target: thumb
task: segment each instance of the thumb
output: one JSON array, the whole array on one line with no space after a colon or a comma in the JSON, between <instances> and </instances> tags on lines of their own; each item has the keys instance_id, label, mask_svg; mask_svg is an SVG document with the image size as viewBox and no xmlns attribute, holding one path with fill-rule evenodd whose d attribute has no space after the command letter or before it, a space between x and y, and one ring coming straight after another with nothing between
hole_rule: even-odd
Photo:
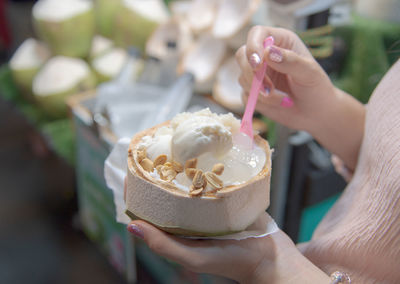
<instances>
[{"instance_id":1,"label":"thumb","mask_svg":"<svg viewBox=\"0 0 400 284\"><path fill-rule=\"evenodd\" d=\"M288 75L298 84L307 85L315 83L320 78L319 74L323 71L317 62L312 58L305 57L298 54L291 50L275 46L267 47L264 53L264 59L267 63L270 68L280 73Z\"/></svg>"}]
</instances>

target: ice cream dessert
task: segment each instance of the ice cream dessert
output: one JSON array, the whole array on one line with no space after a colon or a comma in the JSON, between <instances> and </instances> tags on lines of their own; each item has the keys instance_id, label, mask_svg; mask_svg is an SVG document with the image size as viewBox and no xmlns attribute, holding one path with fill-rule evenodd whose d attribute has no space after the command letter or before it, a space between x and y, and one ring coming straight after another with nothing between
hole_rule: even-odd
<instances>
[{"instance_id":1,"label":"ice cream dessert","mask_svg":"<svg viewBox=\"0 0 400 284\"><path fill-rule=\"evenodd\" d=\"M271 164L269 143L256 135L253 147L248 147L238 142L240 122L232 114L216 115L208 109L193 113L181 113L170 121L142 132L134 136L129 147L127 188L125 199L127 207L127 214L134 219L140 218L150 222L164 230L176 234L198 236L222 235L244 230L269 206L269 189Z\"/></svg>"}]
</instances>

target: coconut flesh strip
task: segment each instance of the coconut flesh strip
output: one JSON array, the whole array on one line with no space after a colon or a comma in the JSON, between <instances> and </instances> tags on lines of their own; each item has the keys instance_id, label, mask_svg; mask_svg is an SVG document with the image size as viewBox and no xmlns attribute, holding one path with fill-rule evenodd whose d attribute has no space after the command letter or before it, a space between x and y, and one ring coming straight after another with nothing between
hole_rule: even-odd
<instances>
[{"instance_id":1,"label":"coconut flesh strip","mask_svg":"<svg viewBox=\"0 0 400 284\"><path fill-rule=\"evenodd\" d=\"M155 31L151 35L146 44L146 54L160 59L164 59L171 55L170 49L168 45L171 42L176 44L176 47L173 53L178 52L176 53L181 54L189 45L192 41L192 36L188 27L183 23L174 18L164 23L159 25Z\"/></svg>"},{"instance_id":2,"label":"coconut flesh strip","mask_svg":"<svg viewBox=\"0 0 400 284\"><path fill-rule=\"evenodd\" d=\"M127 208L132 217L146 220L166 231L176 234L198 236L222 235L246 229L261 214L265 211L269 204L269 187L271 162L269 144L257 135L252 149L246 148L237 143L234 138L239 131L240 123L232 114L217 115L212 113L208 108L195 113L180 113L171 121L138 134L132 139L128 161L128 173L126 199ZM177 173L172 180L161 179L159 168L154 168L162 155L166 155L163 160L164 165L177 163L189 165L186 159L198 159L194 170L204 172L208 182L200 195L192 195L194 185L199 177L190 178L185 171ZM223 164L223 171L215 174L216 180L207 178L213 176L212 172L216 166ZM139 163L139 156L145 152L145 164L142 156ZM216 190L215 184L219 185Z\"/></svg>"},{"instance_id":3,"label":"coconut flesh strip","mask_svg":"<svg viewBox=\"0 0 400 284\"><path fill-rule=\"evenodd\" d=\"M65 0L61 1L57 0L40 0L34 5L33 10L33 16L38 19L49 21L58 22L65 20L88 11L93 8L93 4L91 1L83 0Z\"/></svg>"},{"instance_id":4,"label":"coconut flesh strip","mask_svg":"<svg viewBox=\"0 0 400 284\"><path fill-rule=\"evenodd\" d=\"M218 38L229 38L233 36L237 33L250 21L252 16L255 12L260 3L260 0L222 0L218 10L212 30L213 35Z\"/></svg>"},{"instance_id":5,"label":"coconut flesh strip","mask_svg":"<svg viewBox=\"0 0 400 284\"><path fill-rule=\"evenodd\" d=\"M15 70L22 69L26 69L35 68L41 66L50 56L50 52L44 43L38 41L32 38L29 38L24 41L16 51L10 61L10 67Z\"/></svg>"},{"instance_id":6,"label":"coconut flesh strip","mask_svg":"<svg viewBox=\"0 0 400 284\"><path fill-rule=\"evenodd\" d=\"M207 85L208 81L212 81L225 55L227 47L223 40L217 39L208 34L203 34L198 40L183 56L179 65L179 72L187 71L193 74L198 85L204 84Z\"/></svg>"},{"instance_id":7,"label":"coconut flesh strip","mask_svg":"<svg viewBox=\"0 0 400 284\"><path fill-rule=\"evenodd\" d=\"M238 81L240 74L240 68L235 58L236 57L231 57L225 62L218 71L212 94L213 98L219 103L228 109L237 113L243 113L244 109L244 105L241 97L242 93L242 88Z\"/></svg>"},{"instance_id":8,"label":"coconut flesh strip","mask_svg":"<svg viewBox=\"0 0 400 284\"><path fill-rule=\"evenodd\" d=\"M67 91L75 87L85 78L90 74L90 70L86 62L81 59L62 56L56 56L49 60L40 71L35 78L33 82L33 92L38 96L47 96Z\"/></svg>"}]
</instances>

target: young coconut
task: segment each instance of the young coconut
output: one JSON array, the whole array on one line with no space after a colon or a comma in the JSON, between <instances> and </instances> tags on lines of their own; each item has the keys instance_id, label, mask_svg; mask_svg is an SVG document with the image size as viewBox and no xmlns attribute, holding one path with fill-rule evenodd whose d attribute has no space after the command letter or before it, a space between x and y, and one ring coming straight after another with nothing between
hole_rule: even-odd
<instances>
[{"instance_id":1,"label":"young coconut","mask_svg":"<svg viewBox=\"0 0 400 284\"><path fill-rule=\"evenodd\" d=\"M45 62L51 56L51 52L45 44L37 40L32 38L28 38L22 43L13 55L9 63L9 66L11 70L12 76L17 86L23 95L28 99L32 99L32 83L33 79L40 69Z\"/></svg>"},{"instance_id":2,"label":"young coconut","mask_svg":"<svg viewBox=\"0 0 400 284\"><path fill-rule=\"evenodd\" d=\"M210 93L214 82L217 71L226 55L227 48L226 44L223 40L215 38L208 34L202 34L196 42L184 52L183 56L182 56L178 65L178 73L191 72L195 78L195 91L201 93Z\"/></svg>"},{"instance_id":3,"label":"young coconut","mask_svg":"<svg viewBox=\"0 0 400 284\"><path fill-rule=\"evenodd\" d=\"M245 230L250 225L269 207L269 196L271 165L271 153L268 142L256 135L253 149L245 149L231 138L239 132L239 122L230 114L216 116L207 109L194 113L179 114L173 120L146 130L134 136L131 141L128 152L128 168L125 198L127 213L132 219L143 219L170 233L188 236L211 236L224 235ZM177 162L183 159L187 162Z\"/></svg>"},{"instance_id":4,"label":"young coconut","mask_svg":"<svg viewBox=\"0 0 400 284\"><path fill-rule=\"evenodd\" d=\"M60 56L56 56L47 61L47 62L35 77L33 81L33 93L36 101L48 114L54 117L60 117L65 116L67 108L65 101L66 98L71 95L94 88L96 83L95 78L86 62L82 59Z\"/></svg>"},{"instance_id":5,"label":"young coconut","mask_svg":"<svg viewBox=\"0 0 400 284\"><path fill-rule=\"evenodd\" d=\"M114 30L114 26L115 18L119 11L121 0L94 0L94 10L96 27L96 31L101 35L108 37L112 37Z\"/></svg>"},{"instance_id":6,"label":"young coconut","mask_svg":"<svg viewBox=\"0 0 400 284\"><path fill-rule=\"evenodd\" d=\"M33 15L33 23L36 31L40 38L47 43L53 52L58 55L77 57L86 57L90 50L92 38L94 34L95 28L94 20L93 5L91 1L83 0L70 0L66 1L46 0L39 0L33 7L32 13Z\"/></svg>"},{"instance_id":7,"label":"young coconut","mask_svg":"<svg viewBox=\"0 0 400 284\"><path fill-rule=\"evenodd\" d=\"M184 50L186 50L191 43L193 39L189 28L184 24L176 18L174 18L161 25L152 33L146 44L146 54L157 58L161 60L165 59L170 56L170 53L168 45L172 43L176 44L173 53L182 54Z\"/></svg>"},{"instance_id":8,"label":"young coconut","mask_svg":"<svg viewBox=\"0 0 400 284\"><path fill-rule=\"evenodd\" d=\"M246 42L247 33L251 26L252 22L252 18L260 6L261 0L222 0L218 8L212 28L213 37L225 39L233 49L237 49Z\"/></svg>"},{"instance_id":9,"label":"young coconut","mask_svg":"<svg viewBox=\"0 0 400 284\"><path fill-rule=\"evenodd\" d=\"M212 95L215 100L220 104L226 108L236 113L243 113L244 109L244 104L242 100L242 89L238 81L240 74L240 68L234 56L224 62L218 71L216 81L214 85Z\"/></svg>"},{"instance_id":10,"label":"young coconut","mask_svg":"<svg viewBox=\"0 0 400 284\"><path fill-rule=\"evenodd\" d=\"M98 35L97 35L93 37L91 47L89 54L89 61L93 60L95 58L108 52L114 47L114 42L109 39L105 37Z\"/></svg>"},{"instance_id":11,"label":"young coconut","mask_svg":"<svg viewBox=\"0 0 400 284\"><path fill-rule=\"evenodd\" d=\"M103 82L108 81L114 78L119 74L123 67L126 63L128 59L128 53L124 49L120 48L113 48L107 52L97 57L92 61L92 65L98 79L98 82Z\"/></svg>"},{"instance_id":12,"label":"young coconut","mask_svg":"<svg viewBox=\"0 0 400 284\"><path fill-rule=\"evenodd\" d=\"M133 46L137 47L142 51L144 51L146 42L148 38L158 25L167 21L169 17L168 9L162 0L122 0L121 7L119 10L118 17L115 18L115 28L113 37L117 45L127 48Z\"/></svg>"}]
</instances>

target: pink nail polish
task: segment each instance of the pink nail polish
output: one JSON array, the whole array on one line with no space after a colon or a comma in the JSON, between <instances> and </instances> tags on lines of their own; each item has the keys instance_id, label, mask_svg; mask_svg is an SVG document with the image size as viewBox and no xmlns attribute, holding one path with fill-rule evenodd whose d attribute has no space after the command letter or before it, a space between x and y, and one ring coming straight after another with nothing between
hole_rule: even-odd
<instances>
[{"instance_id":1,"label":"pink nail polish","mask_svg":"<svg viewBox=\"0 0 400 284\"><path fill-rule=\"evenodd\" d=\"M270 60L275 62L279 63L283 61L283 56L280 50L277 48L273 46L270 46L269 49L269 56Z\"/></svg>"},{"instance_id":2,"label":"pink nail polish","mask_svg":"<svg viewBox=\"0 0 400 284\"><path fill-rule=\"evenodd\" d=\"M129 232L138 237L142 239L144 239L144 234L142 230L141 231L140 227L134 224L132 224L128 225L128 228L127 228Z\"/></svg>"},{"instance_id":3,"label":"pink nail polish","mask_svg":"<svg viewBox=\"0 0 400 284\"><path fill-rule=\"evenodd\" d=\"M284 97L281 102L281 106L287 108L288 108L292 107L294 103L292 99L288 97Z\"/></svg>"},{"instance_id":4,"label":"pink nail polish","mask_svg":"<svg viewBox=\"0 0 400 284\"><path fill-rule=\"evenodd\" d=\"M261 59L257 53L253 53L250 57L249 62L252 68L257 68L260 63L261 63Z\"/></svg>"}]
</instances>

